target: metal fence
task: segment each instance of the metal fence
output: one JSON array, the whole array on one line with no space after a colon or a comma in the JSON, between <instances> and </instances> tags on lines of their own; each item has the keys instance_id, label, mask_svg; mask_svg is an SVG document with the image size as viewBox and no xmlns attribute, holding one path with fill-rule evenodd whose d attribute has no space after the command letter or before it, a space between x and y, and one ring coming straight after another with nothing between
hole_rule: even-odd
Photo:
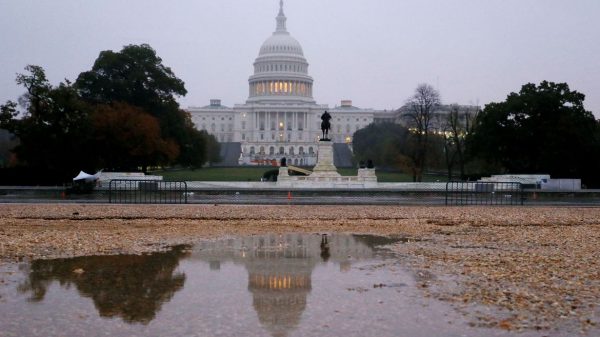
<instances>
[{"instance_id":1,"label":"metal fence","mask_svg":"<svg viewBox=\"0 0 600 337\"><path fill-rule=\"evenodd\" d=\"M521 183L513 182L470 182L454 181L446 183L445 202L446 205L523 205L524 199L523 188Z\"/></svg>"},{"instance_id":2,"label":"metal fence","mask_svg":"<svg viewBox=\"0 0 600 337\"><path fill-rule=\"evenodd\" d=\"M135 180L120 179L110 180L108 192L109 203L134 204L183 204L188 202L188 191L186 182L178 181Z\"/></svg>"},{"instance_id":3,"label":"metal fence","mask_svg":"<svg viewBox=\"0 0 600 337\"><path fill-rule=\"evenodd\" d=\"M226 186L208 183L132 180L114 180L107 184L98 187L90 193L80 194L67 193L64 186L46 187L0 187L0 203L128 203L173 204L177 203L200 204L293 205L447 205L579 205L600 207L600 190L585 190L574 192L560 192L535 189L522 189L518 183L443 182L437 183L404 183L384 188L357 189L331 188L300 189L296 188L278 188L274 182L265 182L252 188L237 186L234 182Z\"/></svg>"}]
</instances>

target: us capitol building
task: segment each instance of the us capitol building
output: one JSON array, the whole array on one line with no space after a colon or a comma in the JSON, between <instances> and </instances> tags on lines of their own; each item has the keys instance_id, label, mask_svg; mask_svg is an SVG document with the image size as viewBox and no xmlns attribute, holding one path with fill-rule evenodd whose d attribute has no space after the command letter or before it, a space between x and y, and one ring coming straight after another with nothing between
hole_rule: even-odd
<instances>
[{"instance_id":1,"label":"us capitol building","mask_svg":"<svg viewBox=\"0 0 600 337\"><path fill-rule=\"evenodd\" d=\"M234 147L240 165L269 165L277 163L282 157L286 157L289 164L307 166L316 165L317 143L321 135L321 116L326 109L333 117L329 138L336 144L336 149L341 146L350 147L354 132L372 123L377 119L394 121L394 111L380 111L354 107L351 100L342 100L340 106L331 109L326 105L317 104L313 98L313 80L308 71L309 64L304 56L302 46L287 30L282 0L276 20L276 30L260 47L259 54L254 63L254 74L249 77L249 95L245 104L236 104L233 108L222 105L220 100L211 98L210 105L203 107L191 107L187 109L198 130L205 130L216 137L221 144Z\"/></svg>"}]
</instances>

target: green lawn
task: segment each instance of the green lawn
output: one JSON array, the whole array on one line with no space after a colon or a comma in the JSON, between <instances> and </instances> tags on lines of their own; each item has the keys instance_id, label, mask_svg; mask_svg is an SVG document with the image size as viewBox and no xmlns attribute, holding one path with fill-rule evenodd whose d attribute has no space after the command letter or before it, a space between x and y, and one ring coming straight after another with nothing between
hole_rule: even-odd
<instances>
[{"instance_id":1,"label":"green lawn","mask_svg":"<svg viewBox=\"0 0 600 337\"><path fill-rule=\"evenodd\" d=\"M163 176L164 180L177 181L259 181L263 174L267 171L277 169L276 167L237 167L233 168L205 168L193 170L168 170L151 172L151 174ZM379 182L412 182L412 178L410 175L398 172L376 171ZM341 175L346 176L357 175L357 169L347 168L341 168L337 170ZM424 176L424 182L446 181L448 179L444 176Z\"/></svg>"}]
</instances>

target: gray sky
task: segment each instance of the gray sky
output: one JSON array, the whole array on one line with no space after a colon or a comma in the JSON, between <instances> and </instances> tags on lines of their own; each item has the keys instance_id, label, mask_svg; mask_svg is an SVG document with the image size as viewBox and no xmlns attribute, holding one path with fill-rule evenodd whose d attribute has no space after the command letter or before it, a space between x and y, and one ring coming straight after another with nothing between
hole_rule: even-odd
<instances>
[{"instance_id":1,"label":"gray sky","mask_svg":"<svg viewBox=\"0 0 600 337\"><path fill-rule=\"evenodd\" d=\"M353 99L354 105L365 108L391 109L400 107L419 83L428 83L439 88L444 103L481 104L504 100L509 92L519 91L522 84L544 80L569 83L570 88L586 94L585 107L600 116L600 0L285 0L288 31L301 43L310 66L309 73L315 80L314 96L319 104L339 105L340 99ZM44 67L51 82L56 85L65 78L75 80L79 73L90 69L100 51L109 49L117 51L127 44L148 43L186 85L189 95L179 100L183 107L207 105L210 98L221 98L226 106L245 102L248 94L247 78L253 73L252 65L262 43L275 29L278 0L19 0L0 0L0 102L17 99L23 90L14 84L15 75L29 63Z\"/></svg>"}]
</instances>

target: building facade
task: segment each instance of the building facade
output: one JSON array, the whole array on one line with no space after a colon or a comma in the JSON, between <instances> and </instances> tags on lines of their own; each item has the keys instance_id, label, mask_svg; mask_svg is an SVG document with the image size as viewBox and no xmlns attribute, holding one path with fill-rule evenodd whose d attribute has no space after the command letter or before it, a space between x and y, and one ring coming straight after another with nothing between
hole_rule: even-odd
<instances>
[{"instance_id":1,"label":"building facade","mask_svg":"<svg viewBox=\"0 0 600 337\"><path fill-rule=\"evenodd\" d=\"M283 1L280 1L280 8L276 20L276 30L260 47L259 54L254 63L254 74L249 77L249 94L246 103L228 107L222 105L220 100L212 98L210 105L202 107L191 107L187 109L198 129L205 130L216 137L220 143L240 143L241 151L238 163L242 165L270 165L285 157L290 164L295 165L311 166L315 164L317 144L321 136L321 116L326 110L332 115L330 137L334 142L351 144L353 133L373 122L378 111L371 109L363 109L352 106L352 100L343 100L340 105L331 109L326 105L317 104L313 97L313 79L309 74L309 66L299 42L287 32L286 23L287 19L283 10Z\"/></svg>"},{"instance_id":2,"label":"building facade","mask_svg":"<svg viewBox=\"0 0 600 337\"><path fill-rule=\"evenodd\" d=\"M191 114L192 120L199 130L205 130L216 137L220 143L240 144L238 165L276 165L284 156L291 165L312 166L316 164L316 155L317 144L321 136L321 115L327 110L332 116L329 138L335 143L346 143L350 148L354 133L372 123L397 123L411 127L405 116L409 109L406 105L396 110L384 110L364 109L353 106L351 100L342 100L340 105L333 108L315 102L313 95L314 80L309 74L309 64L305 58L301 44L287 31L286 23L287 19L283 10L283 1L280 1L279 13L276 18L276 28L272 35L264 41L254 62L254 72L249 78L249 87L248 98L244 104L237 104L232 107L222 106L220 99L212 99L209 105L201 107L190 107L186 110ZM431 128L433 132L441 132L450 109L450 105L438 106L433 115ZM473 110L477 107L463 107Z\"/></svg>"}]
</instances>

